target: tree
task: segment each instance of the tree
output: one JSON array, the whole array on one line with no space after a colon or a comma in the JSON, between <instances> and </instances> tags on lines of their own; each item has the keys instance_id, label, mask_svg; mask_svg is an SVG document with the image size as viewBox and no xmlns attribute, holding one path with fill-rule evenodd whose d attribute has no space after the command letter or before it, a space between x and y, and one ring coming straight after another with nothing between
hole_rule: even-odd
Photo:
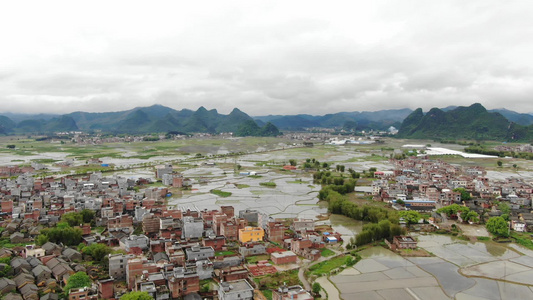
<instances>
[{"instance_id":1,"label":"tree","mask_svg":"<svg viewBox=\"0 0 533 300\"><path fill-rule=\"evenodd\" d=\"M111 248L106 245L97 243L94 243L82 249L83 254L85 254L90 255L93 259L95 261L101 262L104 257L105 257L112 252Z\"/></svg>"},{"instance_id":2,"label":"tree","mask_svg":"<svg viewBox=\"0 0 533 300\"><path fill-rule=\"evenodd\" d=\"M452 191L457 192L459 192L461 195L461 200L464 201L471 200L471 194L464 188L457 188Z\"/></svg>"},{"instance_id":3,"label":"tree","mask_svg":"<svg viewBox=\"0 0 533 300\"><path fill-rule=\"evenodd\" d=\"M5 147L9 149L13 149L17 146L11 144L9 145L8 145Z\"/></svg>"},{"instance_id":4,"label":"tree","mask_svg":"<svg viewBox=\"0 0 533 300\"><path fill-rule=\"evenodd\" d=\"M463 219L470 222L477 223L479 222L479 214L477 212L473 211L469 211Z\"/></svg>"},{"instance_id":5,"label":"tree","mask_svg":"<svg viewBox=\"0 0 533 300\"><path fill-rule=\"evenodd\" d=\"M498 160L497 163L498 167L502 167L503 163L501 160Z\"/></svg>"},{"instance_id":6,"label":"tree","mask_svg":"<svg viewBox=\"0 0 533 300\"><path fill-rule=\"evenodd\" d=\"M312 292L315 294L319 294L322 288L320 284L318 282L314 282L316 283L313 283L312 288Z\"/></svg>"},{"instance_id":7,"label":"tree","mask_svg":"<svg viewBox=\"0 0 533 300\"><path fill-rule=\"evenodd\" d=\"M448 217L457 215L458 211L459 212L466 214L471 210L467 207L456 204L451 204L453 205L446 206L441 208L436 211L438 213L444 213L448 215Z\"/></svg>"},{"instance_id":8,"label":"tree","mask_svg":"<svg viewBox=\"0 0 533 300\"><path fill-rule=\"evenodd\" d=\"M404 218L404 220L410 224L417 224L420 219L421 219L421 214L416 211L409 210L407 211L400 211L399 214L400 217Z\"/></svg>"},{"instance_id":9,"label":"tree","mask_svg":"<svg viewBox=\"0 0 533 300\"><path fill-rule=\"evenodd\" d=\"M94 219L95 215L95 211L88 209L83 209L81 212L82 218L84 223L92 223L92 222Z\"/></svg>"},{"instance_id":10,"label":"tree","mask_svg":"<svg viewBox=\"0 0 533 300\"><path fill-rule=\"evenodd\" d=\"M509 235L509 226L507 222L501 217L492 217L487 221L486 225L486 229L491 233L497 236L502 237L508 237Z\"/></svg>"},{"instance_id":11,"label":"tree","mask_svg":"<svg viewBox=\"0 0 533 300\"><path fill-rule=\"evenodd\" d=\"M154 298L151 296L146 292L134 291L136 292L133 292L127 293L120 297L120 300L151 300Z\"/></svg>"},{"instance_id":12,"label":"tree","mask_svg":"<svg viewBox=\"0 0 533 300\"><path fill-rule=\"evenodd\" d=\"M4 258L0 258L0 263L6 264L2 270L0 270L0 277L5 277L10 273L12 269L10 265L11 261L11 257L2 257Z\"/></svg>"},{"instance_id":13,"label":"tree","mask_svg":"<svg viewBox=\"0 0 533 300\"><path fill-rule=\"evenodd\" d=\"M295 159L291 159L290 158L289 163L291 166L296 166L297 165L297 161Z\"/></svg>"},{"instance_id":14,"label":"tree","mask_svg":"<svg viewBox=\"0 0 533 300\"><path fill-rule=\"evenodd\" d=\"M50 228L46 228L41 231L41 235L45 235L50 242L57 243L62 243L69 246L77 245L81 242L82 238L82 232L80 228L74 228L70 227L65 223L66 227L64 226L58 226L63 222L59 222L57 227ZM44 242L44 238L39 238L43 239Z\"/></svg>"},{"instance_id":15,"label":"tree","mask_svg":"<svg viewBox=\"0 0 533 300\"><path fill-rule=\"evenodd\" d=\"M67 222L69 226L73 227L76 226L83 224L83 215L80 213L74 212L70 212L62 215L61 219L63 222Z\"/></svg>"},{"instance_id":16,"label":"tree","mask_svg":"<svg viewBox=\"0 0 533 300\"><path fill-rule=\"evenodd\" d=\"M36 244L40 246L41 246L48 242L49 240L47 236L46 235L40 234L41 235L37 236L36 240Z\"/></svg>"},{"instance_id":17,"label":"tree","mask_svg":"<svg viewBox=\"0 0 533 300\"><path fill-rule=\"evenodd\" d=\"M84 272L78 272L69 277L67 284L64 289L67 293L68 293L70 289L76 288L87 287L91 285L91 280L89 276Z\"/></svg>"}]
</instances>

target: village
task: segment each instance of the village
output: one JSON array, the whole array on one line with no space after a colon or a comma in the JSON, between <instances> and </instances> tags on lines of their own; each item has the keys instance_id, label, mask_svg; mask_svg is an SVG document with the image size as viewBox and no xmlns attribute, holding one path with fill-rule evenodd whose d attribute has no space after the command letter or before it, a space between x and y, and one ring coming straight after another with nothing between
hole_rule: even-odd
<instances>
[{"instance_id":1,"label":"village","mask_svg":"<svg viewBox=\"0 0 533 300\"><path fill-rule=\"evenodd\" d=\"M199 293L203 296L216 296L220 299L252 299L254 292L253 280L246 280L253 276L262 276L289 269L298 269L298 256L313 261L321 258L321 250L330 242L336 243L341 236L334 233L317 233L312 219L278 220L256 210L234 211L233 206L221 206L219 210L190 210L168 209L164 203L169 188L160 187L150 188L136 192L134 186L148 182L144 179L135 181L117 176L111 178L103 177L100 172L78 179L64 177L59 182L51 177L40 179L24 175L19 176L14 180L4 180L0 183L2 192L1 209L3 228L2 237L16 247L2 248L0 256L10 258L10 270L0 282L0 292L16 298L12 291L18 291L24 299L54 299L69 282L69 277L77 272L87 272L94 281L93 287L68 290L69 299L106 299L117 298L128 291L146 291L155 299L201 299ZM94 212L90 221L72 226L80 232L79 242L86 246L101 244L120 251L107 257L107 274L102 273L101 267L85 266L83 262L94 258L79 250L80 246L64 241L57 243L50 241L37 245L42 228L53 228L73 214L88 211ZM157 166L155 176L171 187L186 188L191 185L191 180L173 172L171 165ZM313 299L310 293L299 286L281 287L273 292L274 299L283 299L297 294L302 299ZM215 278L219 288L203 288L200 282ZM265 259L246 264L246 257L264 255ZM115 283L120 281L127 283L121 290ZM242 296L236 298L232 296L237 293Z\"/></svg>"},{"instance_id":2,"label":"village","mask_svg":"<svg viewBox=\"0 0 533 300\"><path fill-rule=\"evenodd\" d=\"M170 163L154 167L154 178L160 182L160 186L150 186L151 180L142 178L135 180L116 175L106 176L98 172L84 176L34 177L30 171L40 167L36 164L31 167L1 167L2 174L12 177L0 181L2 226L0 257L0 271L5 275L0 280L0 292L7 299L116 299L131 292L146 292L155 299L314 299L320 296L320 290L312 291L306 278L297 278L298 271L312 262L325 261L329 255L344 255L343 240L340 233L317 226L317 218L275 218L257 209L236 210L232 205L221 205L216 209L189 207L176 208L166 204L170 189L190 189L192 185L201 184L200 179L194 181L175 170ZM531 212L532 186L521 179L489 180L483 167L454 165L427 157L412 156L402 160L390 159L390 168L369 170L370 186L355 186L355 193L371 197L372 201L386 203L393 211L415 210L430 216L415 223L430 223L423 230L432 231L455 224L463 226L486 222L490 217L501 216L508 218L511 230L518 232L533 231L533 216ZM407 235L396 236L386 243L393 249L417 249L417 239ZM477 216L468 220L460 213L448 215L434 210L454 204L469 208ZM89 276L89 284L70 288L80 272ZM287 273L293 276L290 284L284 280L270 280L271 275ZM314 172L291 166L284 166L287 172ZM255 172L240 172L242 176L255 176ZM410 223L402 219L401 224L407 228ZM263 298L265 290L270 291L268 297Z\"/></svg>"}]
</instances>

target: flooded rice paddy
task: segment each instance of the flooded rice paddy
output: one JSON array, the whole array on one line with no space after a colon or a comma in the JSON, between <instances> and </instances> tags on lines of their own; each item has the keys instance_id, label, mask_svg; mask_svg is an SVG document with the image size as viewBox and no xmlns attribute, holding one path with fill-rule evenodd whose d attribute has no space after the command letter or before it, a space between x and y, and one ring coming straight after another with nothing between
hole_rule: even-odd
<instances>
[{"instance_id":1,"label":"flooded rice paddy","mask_svg":"<svg viewBox=\"0 0 533 300\"><path fill-rule=\"evenodd\" d=\"M516 245L509 247L491 242L468 242L444 235L418 235L419 246L436 255L431 257L403 257L391 251L381 247L373 247L360 252L363 259L352 268L348 268L330 279L340 291L340 299L463 299L469 300L484 299L533 299L533 252Z\"/></svg>"}]
</instances>

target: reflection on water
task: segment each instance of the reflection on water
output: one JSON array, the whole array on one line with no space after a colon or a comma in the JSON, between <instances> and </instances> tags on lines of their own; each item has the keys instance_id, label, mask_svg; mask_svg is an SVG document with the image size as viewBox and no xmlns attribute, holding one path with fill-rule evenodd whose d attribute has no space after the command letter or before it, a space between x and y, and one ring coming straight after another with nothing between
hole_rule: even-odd
<instances>
[{"instance_id":1,"label":"reflection on water","mask_svg":"<svg viewBox=\"0 0 533 300\"><path fill-rule=\"evenodd\" d=\"M502 256L508 251L505 247L492 243L486 242L488 243L484 243L487 251L489 253L493 256Z\"/></svg>"},{"instance_id":2,"label":"reflection on water","mask_svg":"<svg viewBox=\"0 0 533 300\"><path fill-rule=\"evenodd\" d=\"M385 257L396 258L399 256L389 250L379 246L380 247L371 247L363 250L358 253L364 258L381 257Z\"/></svg>"},{"instance_id":3,"label":"reflection on water","mask_svg":"<svg viewBox=\"0 0 533 300\"><path fill-rule=\"evenodd\" d=\"M358 233L362 231L362 227L365 222L352 219L348 217L342 215L332 214L330 217L329 222L335 231L341 234L342 238L345 242L349 241L351 237L355 236Z\"/></svg>"}]
</instances>

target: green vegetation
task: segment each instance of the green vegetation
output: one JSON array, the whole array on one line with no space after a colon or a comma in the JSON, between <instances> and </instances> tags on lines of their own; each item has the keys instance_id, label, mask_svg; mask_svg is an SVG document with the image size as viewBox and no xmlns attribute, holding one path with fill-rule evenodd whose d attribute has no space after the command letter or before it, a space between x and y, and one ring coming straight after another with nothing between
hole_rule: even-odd
<instances>
[{"instance_id":1,"label":"green vegetation","mask_svg":"<svg viewBox=\"0 0 533 300\"><path fill-rule=\"evenodd\" d=\"M237 188L242 189L249 188L250 186L251 185L243 184L235 184Z\"/></svg>"},{"instance_id":2,"label":"green vegetation","mask_svg":"<svg viewBox=\"0 0 533 300\"><path fill-rule=\"evenodd\" d=\"M250 264L254 264L258 262L259 261L264 260L268 260L269 258L269 256L267 255L256 255L254 256L250 256L246 257L246 262Z\"/></svg>"},{"instance_id":3,"label":"green vegetation","mask_svg":"<svg viewBox=\"0 0 533 300\"><path fill-rule=\"evenodd\" d=\"M275 187L277 186L275 182L269 181L271 182L261 182L260 184L261 186L270 187Z\"/></svg>"},{"instance_id":4,"label":"green vegetation","mask_svg":"<svg viewBox=\"0 0 533 300\"><path fill-rule=\"evenodd\" d=\"M498 237L508 237L509 235L509 226L507 222L504 218L500 217L493 217L489 218L486 224L486 230Z\"/></svg>"},{"instance_id":5,"label":"green vegetation","mask_svg":"<svg viewBox=\"0 0 533 300\"><path fill-rule=\"evenodd\" d=\"M261 290L262 294L269 300L273 299L273 294L272 290L268 289L264 289L266 290Z\"/></svg>"},{"instance_id":6,"label":"green vegetation","mask_svg":"<svg viewBox=\"0 0 533 300\"><path fill-rule=\"evenodd\" d=\"M275 290L285 283L287 286L296 285L301 285L298 276L298 269L294 269L296 270L291 270L263 276L254 278L255 283L256 283L263 294L267 297L273 296L271 290ZM267 299L272 299L271 297Z\"/></svg>"},{"instance_id":7,"label":"green vegetation","mask_svg":"<svg viewBox=\"0 0 533 300\"><path fill-rule=\"evenodd\" d=\"M55 243L62 243L69 246L77 246L81 242L82 238L82 230L79 228L75 228L71 227L68 223L64 222L59 222L56 227L48 228L43 229L40 234L37 238L37 244L48 241Z\"/></svg>"},{"instance_id":8,"label":"green vegetation","mask_svg":"<svg viewBox=\"0 0 533 300\"><path fill-rule=\"evenodd\" d=\"M17 247L23 247L29 244L33 244L31 242L25 243L17 243L13 244L11 243L9 238L0 238L0 247L3 247L11 249Z\"/></svg>"},{"instance_id":9,"label":"green vegetation","mask_svg":"<svg viewBox=\"0 0 533 300\"><path fill-rule=\"evenodd\" d=\"M397 135L400 138L415 138L422 139L426 138L437 139L459 139L484 140L530 141L533 135L533 126L524 126L509 122L509 120L499 113L488 112L481 104L477 103L467 107L460 107L446 112L437 108L433 108L424 115L422 109L418 108L407 117L403 122Z\"/></svg>"},{"instance_id":10,"label":"green vegetation","mask_svg":"<svg viewBox=\"0 0 533 300\"><path fill-rule=\"evenodd\" d=\"M215 251L215 256L227 256L234 255L237 253L230 251L217 251L216 253Z\"/></svg>"},{"instance_id":11,"label":"green vegetation","mask_svg":"<svg viewBox=\"0 0 533 300\"><path fill-rule=\"evenodd\" d=\"M90 245L82 248L81 251L83 254L91 256L93 261L95 261L99 263L103 263L104 261L103 259L107 257L107 255L111 253L112 249L106 245L97 243L94 243Z\"/></svg>"},{"instance_id":12,"label":"green vegetation","mask_svg":"<svg viewBox=\"0 0 533 300\"><path fill-rule=\"evenodd\" d=\"M211 193L221 197L228 197L232 195L232 193L231 192L227 192L216 189L212 189L214 190L210 190Z\"/></svg>"},{"instance_id":13,"label":"green vegetation","mask_svg":"<svg viewBox=\"0 0 533 300\"><path fill-rule=\"evenodd\" d=\"M327 257L335 255L335 251L334 253L332 250L325 248L324 247L321 251L321 256L323 257Z\"/></svg>"},{"instance_id":14,"label":"green vegetation","mask_svg":"<svg viewBox=\"0 0 533 300\"><path fill-rule=\"evenodd\" d=\"M146 292L137 291L133 291L128 293L127 293L120 297L120 300L152 300L155 299Z\"/></svg>"},{"instance_id":15,"label":"green vegetation","mask_svg":"<svg viewBox=\"0 0 533 300\"><path fill-rule=\"evenodd\" d=\"M321 289L322 289L321 285L317 282L313 283L312 287L312 291L315 295L320 293Z\"/></svg>"},{"instance_id":16,"label":"green vegetation","mask_svg":"<svg viewBox=\"0 0 533 300\"><path fill-rule=\"evenodd\" d=\"M407 211L400 211L398 212L399 216L405 220L408 224L417 224L421 218L421 214L420 213L416 211L409 210Z\"/></svg>"},{"instance_id":17,"label":"green vegetation","mask_svg":"<svg viewBox=\"0 0 533 300\"><path fill-rule=\"evenodd\" d=\"M0 258L0 263L6 264L6 266L1 270L0 271L0 278L3 277L7 277L9 273L10 273L12 269L10 265L11 261L11 257L4 257Z\"/></svg>"},{"instance_id":18,"label":"green vegetation","mask_svg":"<svg viewBox=\"0 0 533 300\"><path fill-rule=\"evenodd\" d=\"M470 193L464 188L456 188L452 191L457 192L459 192L461 195L461 200L463 201L467 201L472 199L472 197Z\"/></svg>"},{"instance_id":19,"label":"green vegetation","mask_svg":"<svg viewBox=\"0 0 533 300\"><path fill-rule=\"evenodd\" d=\"M511 236L515 241L517 243L529 249L533 250L533 242L529 236L529 234L527 233L522 233L512 231Z\"/></svg>"},{"instance_id":20,"label":"green vegetation","mask_svg":"<svg viewBox=\"0 0 533 300\"><path fill-rule=\"evenodd\" d=\"M89 276L84 272L77 272L69 277L67 283L64 288L64 291L68 293L71 289L76 288L87 287L91 286L91 280Z\"/></svg>"},{"instance_id":21,"label":"green vegetation","mask_svg":"<svg viewBox=\"0 0 533 300\"><path fill-rule=\"evenodd\" d=\"M355 258L350 255L347 256L343 255L324 261L314 265L309 268L310 274L313 275L321 276L326 274L330 274L333 270L338 269L344 266L351 266L356 265L354 264L362 258L356 254Z\"/></svg>"},{"instance_id":22,"label":"green vegetation","mask_svg":"<svg viewBox=\"0 0 533 300\"><path fill-rule=\"evenodd\" d=\"M476 153L480 154L491 155L501 157L508 157L519 158L529 160L533 160L533 153L529 152L502 151L499 151L494 149L490 149L480 144L471 146L465 148L464 151L468 153ZM501 160L497 161L497 164L500 168L503 164Z\"/></svg>"},{"instance_id":23,"label":"green vegetation","mask_svg":"<svg viewBox=\"0 0 533 300\"><path fill-rule=\"evenodd\" d=\"M281 133L276 126L269 122L264 125L263 127L259 127L254 120L247 120L240 124L235 132L235 136L259 136L263 137L272 136L276 136L281 135Z\"/></svg>"},{"instance_id":24,"label":"green vegetation","mask_svg":"<svg viewBox=\"0 0 533 300\"><path fill-rule=\"evenodd\" d=\"M478 213L474 211L470 211L468 207L456 204L451 204L453 205L446 206L441 208L436 211L438 213L444 213L448 216L451 217L456 217L459 212L461 213L461 217L464 221L468 221L476 223L480 221L479 215Z\"/></svg>"}]
</instances>

